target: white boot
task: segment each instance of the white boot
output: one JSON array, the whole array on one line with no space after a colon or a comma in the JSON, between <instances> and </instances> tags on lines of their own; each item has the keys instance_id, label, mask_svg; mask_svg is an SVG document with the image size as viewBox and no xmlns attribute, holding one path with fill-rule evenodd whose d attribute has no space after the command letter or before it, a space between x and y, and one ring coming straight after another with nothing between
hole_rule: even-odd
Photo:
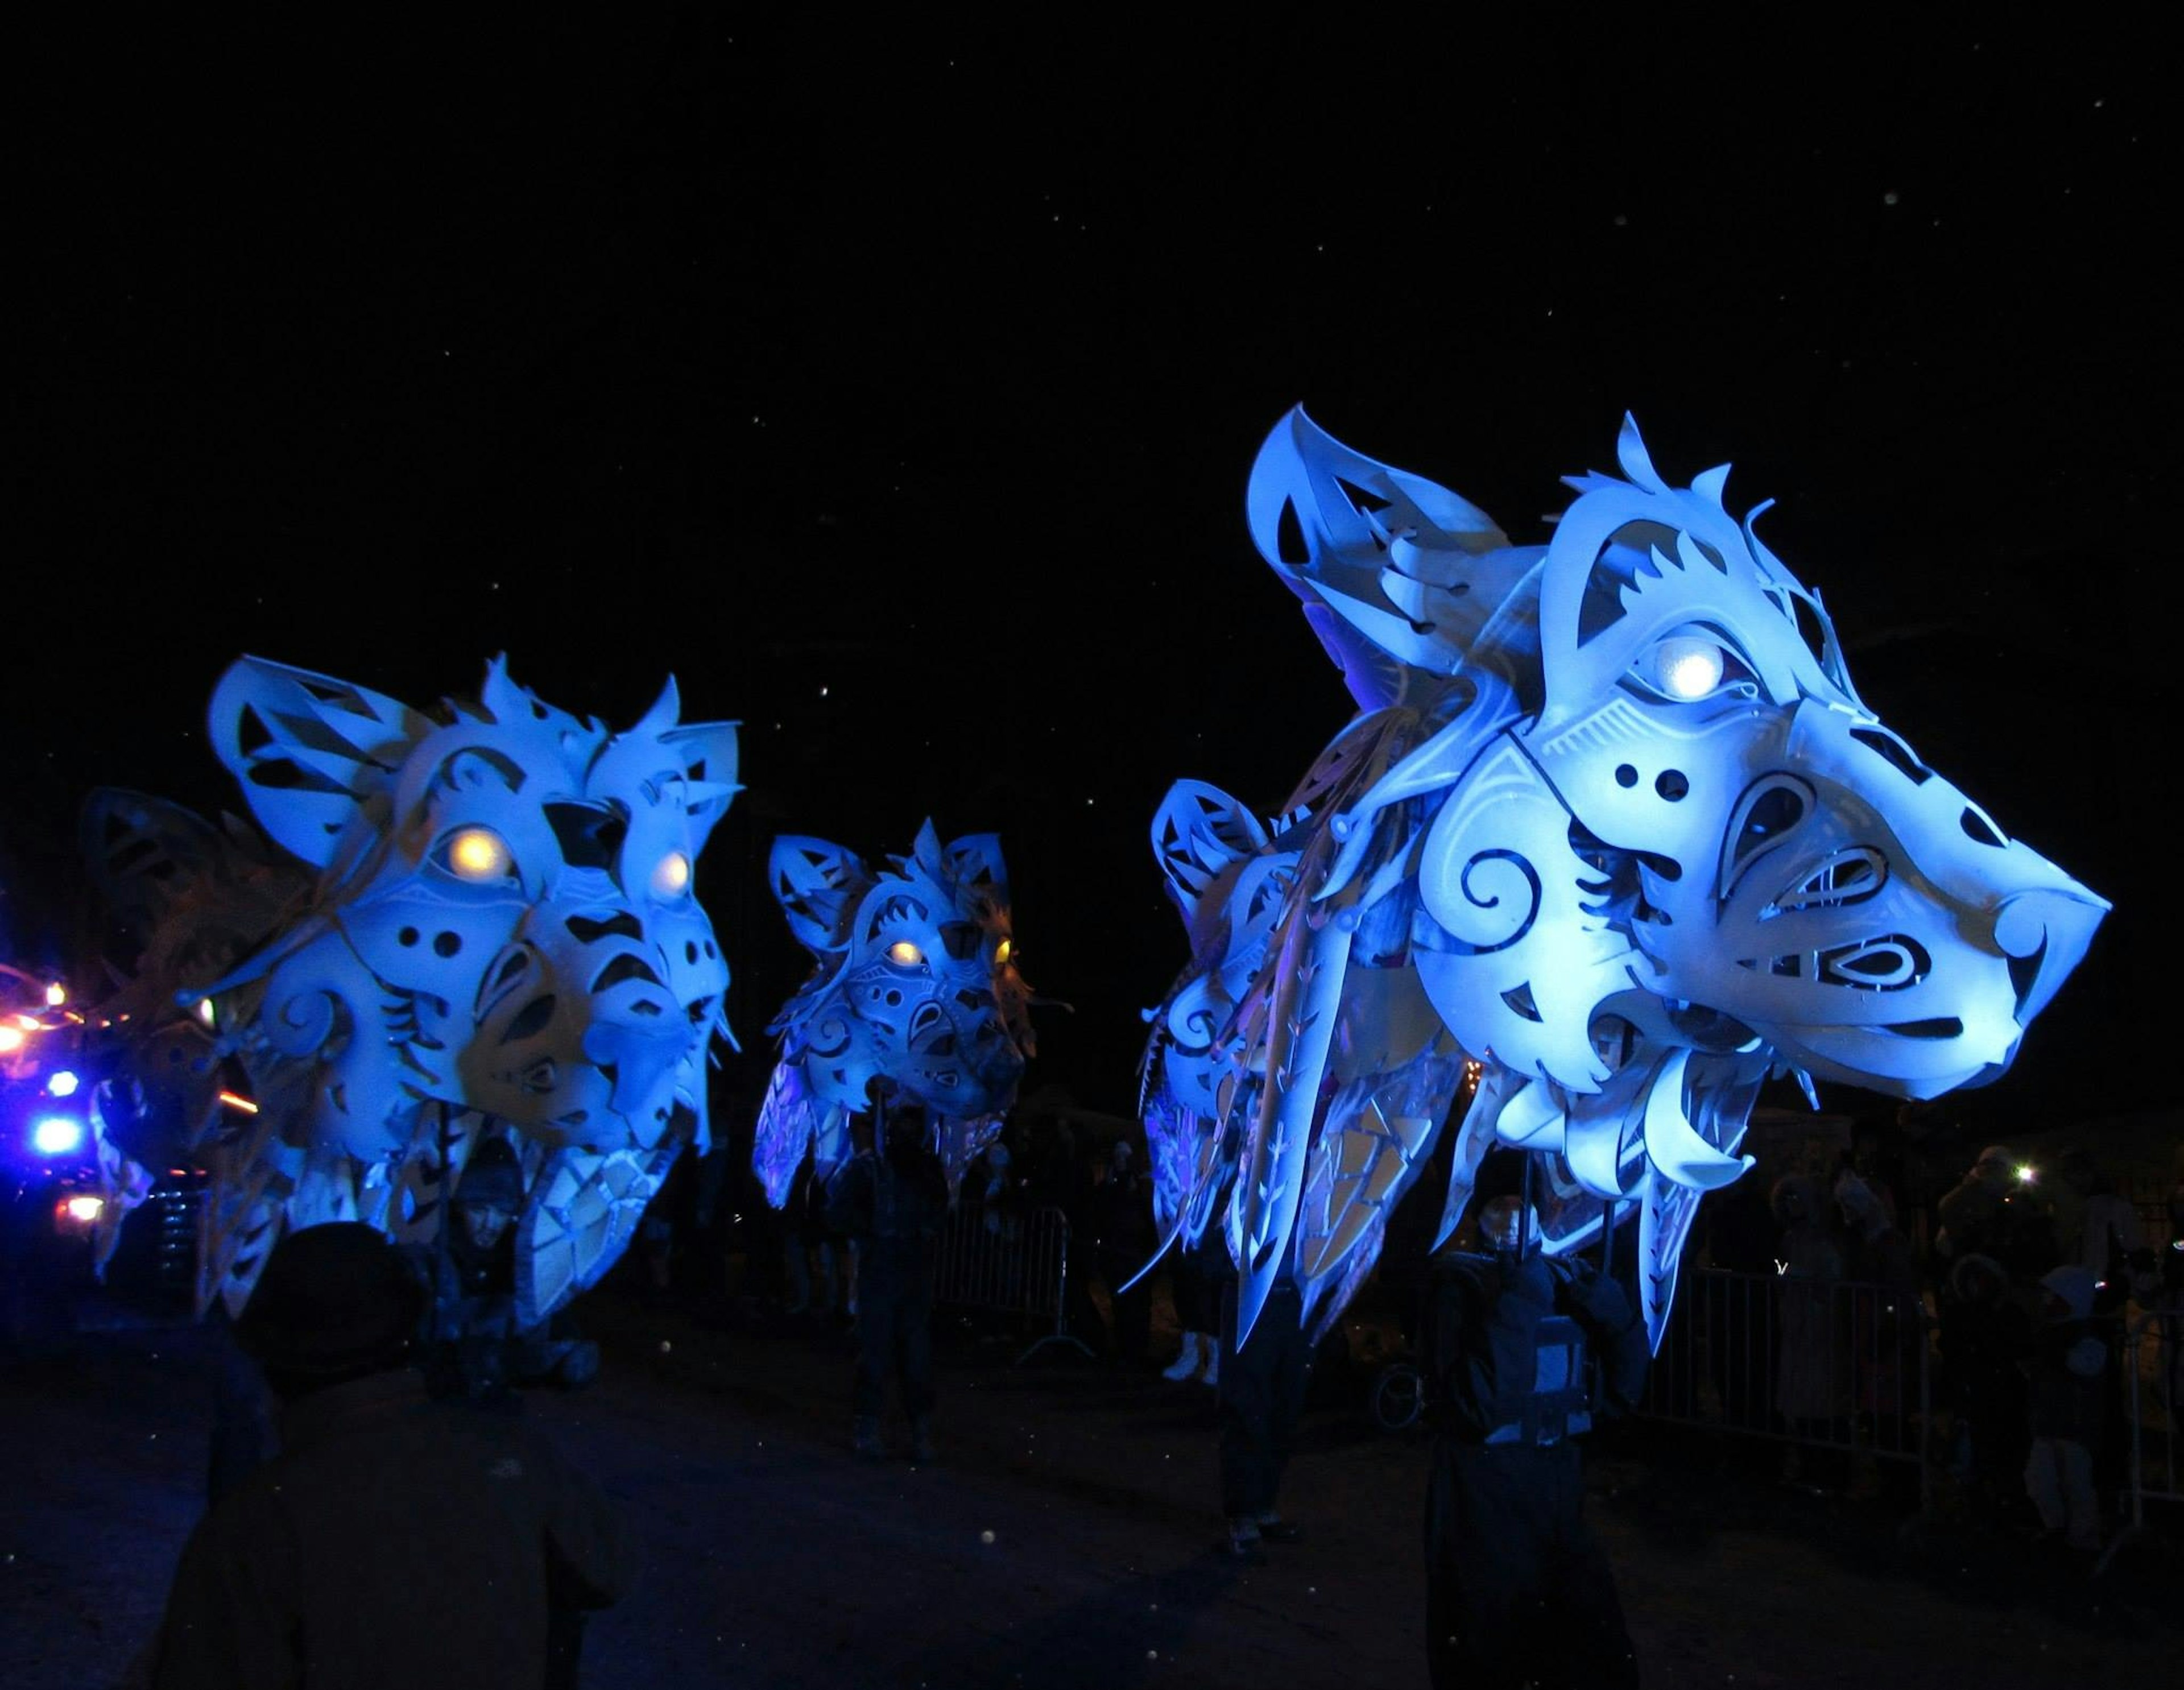
<instances>
[{"instance_id":1,"label":"white boot","mask_svg":"<svg viewBox=\"0 0 2184 1690\"><path fill-rule=\"evenodd\" d=\"M1209 1387L1217 1387L1219 1380L1219 1345L1209 1336L1205 1345L1205 1365L1200 1381Z\"/></svg>"},{"instance_id":2,"label":"white boot","mask_svg":"<svg viewBox=\"0 0 2184 1690\"><path fill-rule=\"evenodd\" d=\"M1190 1378L1197 1372L1201 1364L1200 1353L1201 1337L1194 1331L1183 1334L1181 1351L1176 1361L1163 1370L1163 1377L1172 1381L1181 1381Z\"/></svg>"}]
</instances>

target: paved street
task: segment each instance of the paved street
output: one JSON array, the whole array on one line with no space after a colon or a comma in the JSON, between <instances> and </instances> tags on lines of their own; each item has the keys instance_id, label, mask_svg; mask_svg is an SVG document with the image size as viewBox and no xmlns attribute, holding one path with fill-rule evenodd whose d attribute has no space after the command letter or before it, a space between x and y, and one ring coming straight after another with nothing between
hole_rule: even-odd
<instances>
[{"instance_id":1,"label":"paved street","mask_svg":"<svg viewBox=\"0 0 2184 1690\"><path fill-rule=\"evenodd\" d=\"M1012 1346L944 1345L940 1464L860 1464L846 1452L847 1348L838 1337L724 1332L617 1300L588 1311L610 1350L606 1377L584 1394L534 1396L528 1409L629 1508L648 1549L642 1587L590 1627L588 1686L1335 1686L1424 1683L1419 1517L1425 1446L1373 1432L1346 1401L1316 1409L1284 1502L1309 1534L1256 1570L1215 1556L1212 1393L1054 1354L1015 1369ZM2179 1637L2153 1610L2149 1548L2090 1588L2038 1581L2017 1543L1914 1546L1899 1530L1901 1509L1853 1506L1784 1491L1733 1448L1702 1444L1606 1451L1595 1459L1595 1520L1615 1559L1648 1684L1756 1687L1910 1683L2006 1690L2071 1681L2147 1687L2166 1682ZM0 1373L0 1425L10 1472L0 1500L0 1676L13 1690L130 1683L200 1498L209 1394L200 1333L142 1329L81 1336L66 1353ZM428 1651L392 1618L390 1646Z\"/></svg>"}]
</instances>

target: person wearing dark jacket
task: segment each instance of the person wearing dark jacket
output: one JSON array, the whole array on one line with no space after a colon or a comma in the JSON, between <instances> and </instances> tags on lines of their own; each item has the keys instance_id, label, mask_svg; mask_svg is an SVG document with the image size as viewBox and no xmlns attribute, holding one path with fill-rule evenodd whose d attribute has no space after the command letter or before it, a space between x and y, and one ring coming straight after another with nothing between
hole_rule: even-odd
<instances>
[{"instance_id":1,"label":"person wearing dark jacket","mask_svg":"<svg viewBox=\"0 0 2184 1690\"><path fill-rule=\"evenodd\" d=\"M1649 1357L1645 1331L1622 1287L1585 1263L1546 1260L1538 1248L1538 1223L1518 1193L1488 1199L1478 1223L1485 1255L1446 1252L1437 1260L1429 1316L1429 1420L1435 1436L1426 1526L1429 1666L1435 1686L1496 1690L1535 1681L1541 1686L1630 1687L1638 1680L1609 1563L1582 1519L1583 1483L1579 1441L1596 1413L1630 1410L1642 1391ZM1601 1375L1597 1391L1590 1376L1596 1356Z\"/></svg>"},{"instance_id":2,"label":"person wearing dark jacket","mask_svg":"<svg viewBox=\"0 0 2184 1690\"><path fill-rule=\"evenodd\" d=\"M450 1209L453 1222L444 1238L407 1248L413 1265L432 1284L433 1295L425 1331L425 1369L434 1395L457 1396L504 1409L512 1406L515 1386L551 1379L572 1387L588 1383L599 1371L599 1347L589 1340L555 1333L556 1319L526 1330L515 1325L515 1224L525 1201L520 1160L506 1139L494 1137L479 1145L461 1172Z\"/></svg>"},{"instance_id":3,"label":"person wearing dark jacket","mask_svg":"<svg viewBox=\"0 0 2184 1690\"><path fill-rule=\"evenodd\" d=\"M2093 1554L2102 1548L2102 1521L2094 1468L2103 1431L2103 1379L2112 1358L2094 1307L2098 1287L2094 1270L2073 1263L2054 1268L2041 1280L2045 1319L2032 1337L2028 1370L2031 1446L2025 1472L2025 1487L2046 1531L2076 1551Z\"/></svg>"},{"instance_id":4,"label":"person wearing dark jacket","mask_svg":"<svg viewBox=\"0 0 2184 1690\"><path fill-rule=\"evenodd\" d=\"M921 1109L904 1108L889 1112L876 1134L862 1117L851 1126L856 1153L833 1174L826 1189L827 1226L856 1240L859 1255L855 1315L860 1350L854 1393L853 1440L858 1454L876 1457L886 1454L880 1428L889 1375L897 1375L910 1426L911 1459L926 1463L935 1459L930 1431L933 1405L931 1327L937 1239L949 1206L947 1180L940 1159L928 1145L926 1118Z\"/></svg>"},{"instance_id":5,"label":"person wearing dark jacket","mask_svg":"<svg viewBox=\"0 0 2184 1690\"><path fill-rule=\"evenodd\" d=\"M369 1226L339 1222L289 1233L276 1248L237 1331L282 1403L280 1454L250 1473L202 1520L182 1552L155 1648L153 1690L536 1690L561 1669L549 1652L550 1609L605 1606L621 1596L634 1571L633 1551L606 1498L522 1420L432 1402L409 1363L424 1290L393 1247Z\"/></svg>"},{"instance_id":6,"label":"person wearing dark jacket","mask_svg":"<svg viewBox=\"0 0 2184 1690\"><path fill-rule=\"evenodd\" d=\"M1293 1277L1285 1274L1275 1282L1240 1348L1236 1339L1241 1287L1234 1276L1224 1281L1221 1293L1217 1396L1221 1487L1231 1555L1251 1564L1262 1559L1264 1543L1295 1542L1300 1527L1279 1512L1279 1491L1309 1391L1314 1351L1304 1331L1301 1293Z\"/></svg>"}]
</instances>

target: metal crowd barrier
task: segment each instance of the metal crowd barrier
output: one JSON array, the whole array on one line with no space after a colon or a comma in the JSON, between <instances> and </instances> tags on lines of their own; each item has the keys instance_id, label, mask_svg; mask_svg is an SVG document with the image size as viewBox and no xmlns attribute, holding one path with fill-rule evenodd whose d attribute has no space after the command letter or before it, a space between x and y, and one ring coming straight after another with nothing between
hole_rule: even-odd
<instances>
[{"instance_id":1,"label":"metal crowd barrier","mask_svg":"<svg viewBox=\"0 0 2184 1690\"><path fill-rule=\"evenodd\" d=\"M1934 1404L1936 1355L1931 1320L1918 1290L1895 1287L1700 1270L1685 1276L1649 1379L1641 1415L1657 1421L1920 1464L1922 1507L1930 1502L1933 1466L1943 1458ZM2126 1532L2142 1531L2147 1501L2184 1503L2184 1308L2136 1313L2124 1330L2123 1377L2129 1434Z\"/></svg>"},{"instance_id":2,"label":"metal crowd barrier","mask_svg":"<svg viewBox=\"0 0 2184 1690\"><path fill-rule=\"evenodd\" d=\"M934 1299L939 1304L1019 1315L1028 1326L1052 1324L1016 1359L1018 1365L1050 1344L1072 1344L1089 1356L1091 1349L1066 1329L1066 1296L1069 1268L1070 1227L1061 1209L1049 1205L1023 1213L963 1204L951 1212L939 1240Z\"/></svg>"},{"instance_id":3,"label":"metal crowd barrier","mask_svg":"<svg viewBox=\"0 0 2184 1690\"><path fill-rule=\"evenodd\" d=\"M2137 1315L2127 1329L2125 1354L2127 1410L2131 1431L2130 1473L2130 1526L2134 1530L2143 1528L2144 1501L2184 1502L2184 1475L2179 1472L2180 1443L2176 1421L2184 1409L2184 1309L2170 1309Z\"/></svg>"},{"instance_id":4,"label":"metal crowd barrier","mask_svg":"<svg viewBox=\"0 0 2184 1690\"><path fill-rule=\"evenodd\" d=\"M1684 1275L1640 1411L1649 1419L1809 1447L1837 1448L1874 1459L1921 1462L1922 1503L1926 1486L1926 1429L1932 1422L1933 1364L1928 1314L1916 1287L1702 1270Z\"/></svg>"}]
</instances>

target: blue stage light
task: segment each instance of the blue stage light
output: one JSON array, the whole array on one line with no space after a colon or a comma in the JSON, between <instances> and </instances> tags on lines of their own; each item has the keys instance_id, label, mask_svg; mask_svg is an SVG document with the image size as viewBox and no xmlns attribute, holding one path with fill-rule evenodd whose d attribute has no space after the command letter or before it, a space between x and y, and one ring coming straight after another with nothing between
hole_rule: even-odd
<instances>
[{"instance_id":1,"label":"blue stage light","mask_svg":"<svg viewBox=\"0 0 2184 1690\"><path fill-rule=\"evenodd\" d=\"M47 1078L46 1088L49 1094L57 1098L66 1098L74 1096L79 1087L79 1076L70 1070L61 1070L53 1071Z\"/></svg>"},{"instance_id":2,"label":"blue stage light","mask_svg":"<svg viewBox=\"0 0 2184 1690\"><path fill-rule=\"evenodd\" d=\"M72 1116L57 1115L42 1117L33 1125L31 1138L34 1149L42 1155L58 1156L68 1154L78 1149L84 1139L85 1131L82 1121Z\"/></svg>"}]
</instances>

